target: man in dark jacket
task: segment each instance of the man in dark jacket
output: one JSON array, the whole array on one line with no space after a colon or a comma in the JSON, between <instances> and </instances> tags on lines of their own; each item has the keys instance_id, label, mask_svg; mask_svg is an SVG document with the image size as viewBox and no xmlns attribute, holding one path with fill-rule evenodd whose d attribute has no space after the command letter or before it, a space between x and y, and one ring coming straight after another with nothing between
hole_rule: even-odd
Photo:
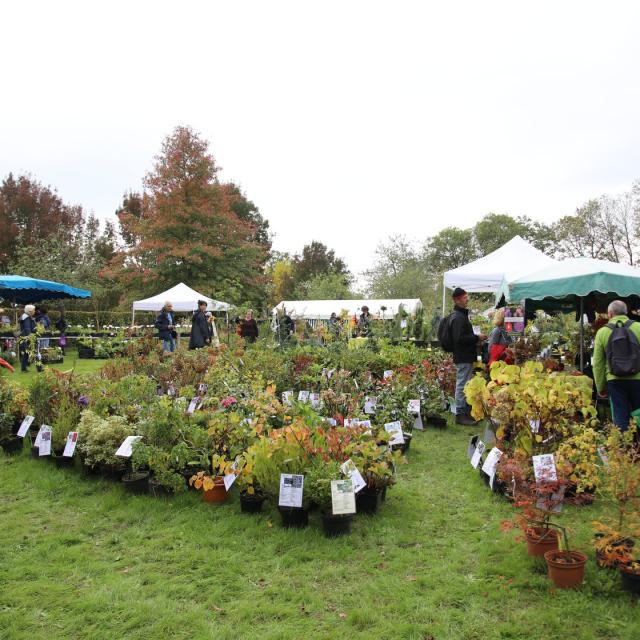
<instances>
[{"instance_id":1,"label":"man in dark jacket","mask_svg":"<svg viewBox=\"0 0 640 640\"><path fill-rule=\"evenodd\" d=\"M166 352L175 352L175 330L173 316L173 309L171 301L166 301L161 311L157 317L155 322L155 326L158 330L159 338L163 340L163 350Z\"/></svg>"},{"instance_id":2,"label":"man in dark jacket","mask_svg":"<svg viewBox=\"0 0 640 640\"><path fill-rule=\"evenodd\" d=\"M457 370L455 398L456 402L456 423L464 425L474 425L475 421L470 415L470 407L466 401L463 388L473 375L473 364L477 358L477 350L478 344L485 340L487 336L475 334L468 316L469 314L468 308L469 297L467 292L460 288L456 288L453 292L454 310L450 325L451 336L453 345L453 359Z\"/></svg>"},{"instance_id":3,"label":"man in dark jacket","mask_svg":"<svg viewBox=\"0 0 640 640\"><path fill-rule=\"evenodd\" d=\"M205 314L207 305L207 301L199 300L198 303L198 309L193 316L192 323L189 346L189 349L197 349L203 347L211 341L208 322Z\"/></svg>"},{"instance_id":4,"label":"man in dark jacket","mask_svg":"<svg viewBox=\"0 0 640 640\"><path fill-rule=\"evenodd\" d=\"M29 359L29 344L28 337L36 331L36 323L34 319L35 313L35 306L28 304L24 308L24 312L20 318L20 334L19 347L21 367L22 372L28 371Z\"/></svg>"}]
</instances>

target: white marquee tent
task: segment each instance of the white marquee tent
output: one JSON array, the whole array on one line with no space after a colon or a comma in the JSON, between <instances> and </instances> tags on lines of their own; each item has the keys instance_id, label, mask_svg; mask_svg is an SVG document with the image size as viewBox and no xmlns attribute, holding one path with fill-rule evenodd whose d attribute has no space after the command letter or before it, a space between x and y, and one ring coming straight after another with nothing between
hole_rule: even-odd
<instances>
[{"instance_id":1,"label":"white marquee tent","mask_svg":"<svg viewBox=\"0 0 640 640\"><path fill-rule=\"evenodd\" d=\"M166 301L172 302L174 312L187 312L197 310L197 300L205 300L208 304L207 310L214 311L227 311L232 307L227 303L214 300L192 289L183 283L179 284L163 292L149 298L133 302L132 311L135 318L135 311L160 311Z\"/></svg>"},{"instance_id":2,"label":"white marquee tent","mask_svg":"<svg viewBox=\"0 0 640 640\"><path fill-rule=\"evenodd\" d=\"M443 278L443 312L445 305L446 288L460 287L469 292L488 292L495 293L500 287L503 281L512 281L520 277L551 265L557 262L546 255L519 236L515 236L501 247L489 254L464 266L445 272Z\"/></svg>"},{"instance_id":3,"label":"white marquee tent","mask_svg":"<svg viewBox=\"0 0 640 640\"><path fill-rule=\"evenodd\" d=\"M299 301L288 300L280 302L272 311L274 316L278 310L285 309L292 318L311 320L328 320L334 311L339 316L343 310L347 311L349 316L359 315L363 306L368 306L370 314L375 318L383 318L390 319L394 317L401 304L407 313L412 314L422 305L420 299L375 299L371 300L321 300Z\"/></svg>"}]
</instances>

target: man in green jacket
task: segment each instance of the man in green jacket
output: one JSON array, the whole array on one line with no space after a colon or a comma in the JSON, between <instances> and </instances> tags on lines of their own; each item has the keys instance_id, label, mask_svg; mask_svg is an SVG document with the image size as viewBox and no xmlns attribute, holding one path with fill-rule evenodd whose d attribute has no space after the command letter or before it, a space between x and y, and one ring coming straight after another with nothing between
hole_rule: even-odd
<instances>
[{"instance_id":1,"label":"man in green jacket","mask_svg":"<svg viewBox=\"0 0 640 640\"><path fill-rule=\"evenodd\" d=\"M592 363L594 378L599 398L611 398L614 422L623 431L628 429L632 411L640 408L640 373L625 377L616 376L611 373L606 354L606 347L613 330L605 325L596 333ZM624 302L617 300L610 303L608 310L609 323L615 325L619 323L623 324L630 320L627 316L627 306ZM640 340L640 323L634 321L628 329Z\"/></svg>"}]
</instances>

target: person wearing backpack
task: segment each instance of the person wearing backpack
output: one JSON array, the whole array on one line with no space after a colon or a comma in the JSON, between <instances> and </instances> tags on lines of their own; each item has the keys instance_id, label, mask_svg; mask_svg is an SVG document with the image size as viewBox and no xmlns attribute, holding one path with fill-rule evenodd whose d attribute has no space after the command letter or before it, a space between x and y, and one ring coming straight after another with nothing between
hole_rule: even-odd
<instances>
[{"instance_id":1,"label":"person wearing backpack","mask_svg":"<svg viewBox=\"0 0 640 640\"><path fill-rule=\"evenodd\" d=\"M438 338L443 349L453 354L453 358L456 368L456 388L455 392L456 412L456 423L464 425L475 425L476 421L470 416L470 407L466 401L463 388L473 375L473 365L477 358L477 346L487 338L484 334L476 335L470 322L468 309L469 295L464 289L458 287L453 292L454 309L452 313L441 321L438 331Z\"/></svg>"},{"instance_id":2,"label":"person wearing backpack","mask_svg":"<svg viewBox=\"0 0 640 640\"><path fill-rule=\"evenodd\" d=\"M627 305L618 299L609 304L608 309L609 322L598 330L595 339L592 366L597 391L600 398L610 398L612 406L614 423L623 431L628 429L632 412L640 407L640 323L631 321L627 315Z\"/></svg>"}]
</instances>

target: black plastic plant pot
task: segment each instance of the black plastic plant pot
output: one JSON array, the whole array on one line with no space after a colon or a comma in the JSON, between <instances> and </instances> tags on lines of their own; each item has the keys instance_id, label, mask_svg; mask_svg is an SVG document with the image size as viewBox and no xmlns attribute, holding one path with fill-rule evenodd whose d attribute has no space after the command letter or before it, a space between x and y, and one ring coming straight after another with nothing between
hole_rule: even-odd
<instances>
[{"instance_id":1,"label":"black plastic plant pot","mask_svg":"<svg viewBox=\"0 0 640 640\"><path fill-rule=\"evenodd\" d=\"M383 500L383 490L379 488L370 488L366 487L357 494L356 495L356 507L357 513L363 513L374 514L378 512Z\"/></svg>"},{"instance_id":2,"label":"black plastic plant pot","mask_svg":"<svg viewBox=\"0 0 640 640\"><path fill-rule=\"evenodd\" d=\"M282 519L282 526L285 528L303 528L307 527L309 522L307 509L299 508L279 507L279 511Z\"/></svg>"},{"instance_id":3,"label":"black plastic plant pot","mask_svg":"<svg viewBox=\"0 0 640 640\"><path fill-rule=\"evenodd\" d=\"M2 441L0 444L6 455L12 455L17 453L21 451L23 447L23 439L18 437L12 437Z\"/></svg>"},{"instance_id":4,"label":"black plastic plant pot","mask_svg":"<svg viewBox=\"0 0 640 640\"><path fill-rule=\"evenodd\" d=\"M188 468L182 471L182 476L184 477L186 485L189 490L197 490L193 486L189 484L189 479L198 473L198 472L204 470L195 466L194 468Z\"/></svg>"},{"instance_id":5,"label":"black plastic plant pot","mask_svg":"<svg viewBox=\"0 0 640 640\"><path fill-rule=\"evenodd\" d=\"M265 497L264 495L256 495L240 494L240 502L241 512L246 513L257 513L261 512Z\"/></svg>"},{"instance_id":6,"label":"black plastic plant pot","mask_svg":"<svg viewBox=\"0 0 640 640\"><path fill-rule=\"evenodd\" d=\"M148 479L148 495L157 498L169 498L174 496L173 492L164 486L153 481L153 480Z\"/></svg>"},{"instance_id":7,"label":"black plastic plant pot","mask_svg":"<svg viewBox=\"0 0 640 640\"><path fill-rule=\"evenodd\" d=\"M73 457L66 457L62 455L52 454L51 458L55 463L57 468L69 468L74 466L75 462Z\"/></svg>"},{"instance_id":8,"label":"black plastic plant pot","mask_svg":"<svg viewBox=\"0 0 640 640\"><path fill-rule=\"evenodd\" d=\"M353 519L353 515L331 515L333 514L323 512L322 517L322 522L324 534L328 537L337 537L351 533L351 523Z\"/></svg>"},{"instance_id":9,"label":"black plastic plant pot","mask_svg":"<svg viewBox=\"0 0 640 640\"><path fill-rule=\"evenodd\" d=\"M482 469L479 465L479 472L480 476L486 485L489 486L490 478L490 476L482 470Z\"/></svg>"},{"instance_id":10,"label":"black plastic plant pot","mask_svg":"<svg viewBox=\"0 0 640 640\"><path fill-rule=\"evenodd\" d=\"M86 347L79 346L78 349L78 357L81 359L92 359L96 356L95 355L94 349Z\"/></svg>"},{"instance_id":11,"label":"black plastic plant pot","mask_svg":"<svg viewBox=\"0 0 640 640\"><path fill-rule=\"evenodd\" d=\"M382 502L385 502L387 495L387 486L384 486L382 490L382 498L381 496Z\"/></svg>"},{"instance_id":12,"label":"black plastic plant pot","mask_svg":"<svg viewBox=\"0 0 640 640\"><path fill-rule=\"evenodd\" d=\"M138 472L136 473L127 473L122 478L122 482L127 491L133 494L140 495L148 494L149 490L149 472Z\"/></svg>"},{"instance_id":13,"label":"black plastic plant pot","mask_svg":"<svg viewBox=\"0 0 640 640\"><path fill-rule=\"evenodd\" d=\"M626 571L624 566L620 566L620 571L622 588L627 591L633 594L640 596L640 574L631 572L627 570Z\"/></svg>"},{"instance_id":14,"label":"black plastic plant pot","mask_svg":"<svg viewBox=\"0 0 640 640\"><path fill-rule=\"evenodd\" d=\"M409 450L412 438L413 437L411 433L403 432L404 439L405 441L404 445L403 452L405 452Z\"/></svg>"},{"instance_id":15,"label":"black plastic plant pot","mask_svg":"<svg viewBox=\"0 0 640 640\"><path fill-rule=\"evenodd\" d=\"M446 428L448 424L446 419L436 414L427 414L426 419L423 421L427 424L436 428Z\"/></svg>"},{"instance_id":16,"label":"black plastic plant pot","mask_svg":"<svg viewBox=\"0 0 640 640\"><path fill-rule=\"evenodd\" d=\"M39 451L39 447L38 447L34 445L34 446L31 447L31 456L35 459L40 459Z\"/></svg>"}]
</instances>

